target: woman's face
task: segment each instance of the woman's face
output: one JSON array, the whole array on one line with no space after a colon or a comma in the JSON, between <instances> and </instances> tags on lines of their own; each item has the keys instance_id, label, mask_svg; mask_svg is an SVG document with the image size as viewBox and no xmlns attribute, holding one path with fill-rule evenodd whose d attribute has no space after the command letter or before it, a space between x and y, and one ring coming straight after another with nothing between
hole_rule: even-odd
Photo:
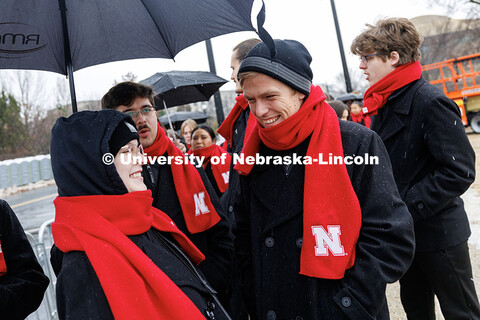
<instances>
[{"instance_id":1,"label":"woman's face","mask_svg":"<svg viewBox=\"0 0 480 320\"><path fill-rule=\"evenodd\" d=\"M351 104L350 109L352 114L356 115L361 113L361 108L359 104L354 102L354 103Z\"/></svg>"},{"instance_id":2,"label":"woman's face","mask_svg":"<svg viewBox=\"0 0 480 320\"><path fill-rule=\"evenodd\" d=\"M147 188L143 181L142 172L142 168L140 158L134 158L137 157L143 157L143 154L141 146L137 140L132 140L121 148L116 155L114 159L114 164L117 171L124 184L129 192L138 191L142 191L147 190Z\"/></svg>"},{"instance_id":3,"label":"woman's face","mask_svg":"<svg viewBox=\"0 0 480 320\"><path fill-rule=\"evenodd\" d=\"M341 119L342 120L346 120L344 121L348 120L348 110L345 109L343 112Z\"/></svg>"},{"instance_id":4,"label":"woman's face","mask_svg":"<svg viewBox=\"0 0 480 320\"><path fill-rule=\"evenodd\" d=\"M192 140L192 149L195 150L205 148L211 146L214 142L211 137L209 133L206 130L202 129L198 129L193 133Z\"/></svg>"},{"instance_id":5,"label":"woman's face","mask_svg":"<svg viewBox=\"0 0 480 320\"><path fill-rule=\"evenodd\" d=\"M183 133L183 137L188 145L191 145L191 133L193 129L188 125L187 124L184 128Z\"/></svg>"}]
</instances>

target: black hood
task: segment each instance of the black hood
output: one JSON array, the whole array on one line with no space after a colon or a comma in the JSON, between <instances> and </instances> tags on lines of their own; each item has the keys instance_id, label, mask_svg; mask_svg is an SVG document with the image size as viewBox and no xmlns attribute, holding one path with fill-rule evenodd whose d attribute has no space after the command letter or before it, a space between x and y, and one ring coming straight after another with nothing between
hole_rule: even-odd
<instances>
[{"instance_id":1,"label":"black hood","mask_svg":"<svg viewBox=\"0 0 480 320\"><path fill-rule=\"evenodd\" d=\"M59 196L111 195L119 195L129 193L116 170L111 157L111 164L107 165L103 162L103 156L109 152L109 141L116 127L123 121L129 122L135 129L135 124L130 116L115 110L102 110L100 111L85 111L74 113L69 118L62 117L58 119L52 130L52 137L50 143L50 150L53 173L58 190Z\"/></svg>"}]
</instances>

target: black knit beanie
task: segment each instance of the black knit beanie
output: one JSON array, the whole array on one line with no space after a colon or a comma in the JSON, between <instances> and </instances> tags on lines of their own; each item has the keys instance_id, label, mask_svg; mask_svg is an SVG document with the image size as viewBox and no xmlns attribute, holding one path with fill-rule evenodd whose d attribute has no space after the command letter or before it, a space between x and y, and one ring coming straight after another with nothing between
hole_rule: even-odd
<instances>
[{"instance_id":1,"label":"black knit beanie","mask_svg":"<svg viewBox=\"0 0 480 320\"><path fill-rule=\"evenodd\" d=\"M308 96L312 82L313 74L310 65L312 58L304 45L297 41L293 40L284 40L274 39L276 49L276 53L275 57L271 58L270 51L266 44L262 42L253 47L242 61L238 73L239 74L250 71L258 72L267 75L284 83L296 90Z\"/></svg>"},{"instance_id":2,"label":"black knit beanie","mask_svg":"<svg viewBox=\"0 0 480 320\"><path fill-rule=\"evenodd\" d=\"M109 147L110 153L115 157L121 147L125 146L125 145L132 140L139 140L139 136L138 132L135 127L130 123L126 121L122 121L118 125L113 132L111 137L109 141Z\"/></svg>"}]
</instances>

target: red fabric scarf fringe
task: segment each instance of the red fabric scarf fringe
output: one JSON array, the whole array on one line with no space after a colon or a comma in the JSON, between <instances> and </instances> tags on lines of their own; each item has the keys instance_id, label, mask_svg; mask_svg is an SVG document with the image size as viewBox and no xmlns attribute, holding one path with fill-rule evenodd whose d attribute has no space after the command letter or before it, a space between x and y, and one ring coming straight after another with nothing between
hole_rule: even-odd
<instances>
[{"instance_id":1,"label":"red fabric scarf fringe","mask_svg":"<svg viewBox=\"0 0 480 320\"><path fill-rule=\"evenodd\" d=\"M364 95L364 106L362 110L365 115L371 116L377 114L378 110L384 106L389 96L395 91L416 80L420 79L422 71L420 61L404 64L400 66L367 89Z\"/></svg>"},{"instance_id":2,"label":"red fabric scarf fringe","mask_svg":"<svg viewBox=\"0 0 480 320\"><path fill-rule=\"evenodd\" d=\"M195 167L191 163L179 165L172 163L171 168L174 181L175 187L185 219L187 228L192 234L204 231L209 229L221 220L213 205L199 173ZM158 125L156 138L153 144L144 150L147 156L162 156L167 152L168 156L180 157L184 158L185 156L173 143L167 136L163 129ZM204 201L208 212L201 212L199 208L196 208L195 195L200 198L203 191L204 197Z\"/></svg>"},{"instance_id":3,"label":"red fabric scarf fringe","mask_svg":"<svg viewBox=\"0 0 480 320\"><path fill-rule=\"evenodd\" d=\"M343 278L345 271L353 266L355 259L355 248L361 225L361 209L347 172L345 165L325 165L314 163L305 167L303 230L303 242L301 251L300 274L318 278L337 279ZM312 86L308 99L304 102L299 111L281 123L271 128L264 128L257 122L256 126L246 141L242 152L245 156L254 156L259 150L260 142L275 150L288 150L298 145L310 136L311 138L306 155L317 159L320 154L324 155L343 156L343 151L339 123L335 111L324 102L326 97L319 86ZM344 252L333 255L330 249L325 256L316 255L317 242L313 227L323 228L328 235L330 227L340 226L341 231L340 240ZM248 174L254 166L239 163L234 167L242 174ZM318 246L327 246L322 239L318 239Z\"/></svg>"},{"instance_id":4,"label":"red fabric scarf fringe","mask_svg":"<svg viewBox=\"0 0 480 320\"><path fill-rule=\"evenodd\" d=\"M169 232L181 246L183 251L197 264L203 260L204 256L176 226L166 214L152 206L151 190L130 193L123 195L64 197L57 197L54 202L56 209L55 221L52 225L52 232L56 246L63 252L76 251L84 251L92 265L104 291L115 319L123 320L140 319L179 319L204 319L202 313L171 279L146 256L144 252L125 235L141 234L149 230L152 226L161 231Z\"/></svg>"},{"instance_id":5,"label":"red fabric scarf fringe","mask_svg":"<svg viewBox=\"0 0 480 320\"><path fill-rule=\"evenodd\" d=\"M220 160L220 164L211 164L212 172L218 187L221 192L223 193L227 190L228 186L228 175L230 168L231 161L231 157L229 153L219 146L214 143L210 146L202 149L192 150L193 155L201 157L205 157L204 162L204 166L209 162L212 156L216 157ZM226 175L227 181L225 182L223 175ZM222 162L222 154L226 154L223 156L224 160Z\"/></svg>"}]
</instances>

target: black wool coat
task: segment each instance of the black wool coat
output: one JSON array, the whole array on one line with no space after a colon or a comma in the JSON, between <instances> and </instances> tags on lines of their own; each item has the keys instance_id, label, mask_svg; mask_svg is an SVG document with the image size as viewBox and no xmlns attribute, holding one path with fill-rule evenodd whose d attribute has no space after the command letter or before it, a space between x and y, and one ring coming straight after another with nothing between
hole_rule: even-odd
<instances>
[{"instance_id":1,"label":"black wool coat","mask_svg":"<svg viewBox=\"0 0 480 320\"><path fill-rule=\"evenodd\" d=\"M299 275L303 230L303 203L304 187L305 165L292 165L287 168L282 165L256 165L248 176L240 176L240 194L236 201L237 225L235 242L237 258L241 263L243 293L252 319L303 319L313 320L326 319L330 320L345 319L355 320L370 319L389 319L385 294L386 284L397 281L409 267L414 255L414 239L412 219L400 197L394 181L388 156L381 140L373 131L352 122L340 121L340 126L344 155L378 155L378 165L347 165L347 171L361 207L362 215L362 225L356 248L355 265L345 272L343 280L329 280ZM259 152L263 155L305 155L309 143L309 138L295 148L281 152L270 149L262 144Z\"/></svg>"},{"instance_id":2,"label":"black wool coat","mask_svg":"<svg viewBox=\"0 0 480 320\"><path fill-rule=\"evenodd\" d=\"M234 204L236 194L239 189L239 176L238 172L234 168L234 163L233 158L230 166L229 179L229 186L223 195L221 199L222 206L224 209L232 227L236 226L235 225ZM246 128L250 114L250 108L247 108L241 112L240 115L234 124L233 131L233 142L226 150L233 156L241 153L243 147Z\"/></svg>"},{"instance_id":3,"label":"black wool coat","mask_svg":"<svg viewBox=\"0 0 480 320\"><path fill-rule=\"evenodd\" d=\"M63 255L62 268L57 280L56 289L58 313L60 319L95 320L99 319L104 320L114 319L110 306L96 274L85 252L71 251ZM153 228L145 233L127 237L136 245L172 280L198 308L202 314L206 316L208 311L213 311L215 319L229 319L218 306L211 307L215 302L213 298L202 281L191 268L187 266L184 259L174 252L181 250L176 244L176 250L172 250L172 246L161 240L166 238L172 243L176 243L169 235ZM162 234L164 238L159 238L157 234ZM124 279L128 283L129 279Z\"/></svg>"},{"instance_id":4,"label":"black wool coat","mask_svg":"<svg viewBox=\"0 0 480 320\"><path fill-rule=\"evenodd\" d=\"M457 245L467 240L471 232L461 196L475 180L475 154L470 144L461 121L458 107L440 91L422 78L398 90L391 95L384 106L373 119L371 129L377 132L383 140L391 160L395 180L402 198L407 205L415 224L417 251L422 252L442 249Z\"/></svg>"},{"instance_id":5,"label":"black wool coat","mask_svg":"<svg viewBox=\"0 0 480 320\"><path fill-rule=\"evenodd\" d=\"M24 319L31 313L35 311L40 305L49 282L37 260L21 225L10 206L4 200L0 200L0 241L2 250L7 268L7 272L0 277L0 319L7 319L11 320Z\"/></svg>"},{"instance_id":6,"label":"black wool coat","mask_svg":"<svg viewBox=\"0 0 480 320\"><path fill-rule=\"evenodd\" d=\"M217 291L221 302L225 304L230 293L231 281L231 275L233 256L233 235L218 198L205 172L202 168L198 168L200 175L216 211L221 219L218 223L209 229L203 232L192 234L188 231L182 210L176 190L171 169L169 165L160 165L156 162L154 165L144 166L143 175L145 184L152 192L153 202L153 206L163 211L174 221L177 226L197 247L205 256L205 260L198 266L213 288Z\"/></svg>"}]
</instances>

